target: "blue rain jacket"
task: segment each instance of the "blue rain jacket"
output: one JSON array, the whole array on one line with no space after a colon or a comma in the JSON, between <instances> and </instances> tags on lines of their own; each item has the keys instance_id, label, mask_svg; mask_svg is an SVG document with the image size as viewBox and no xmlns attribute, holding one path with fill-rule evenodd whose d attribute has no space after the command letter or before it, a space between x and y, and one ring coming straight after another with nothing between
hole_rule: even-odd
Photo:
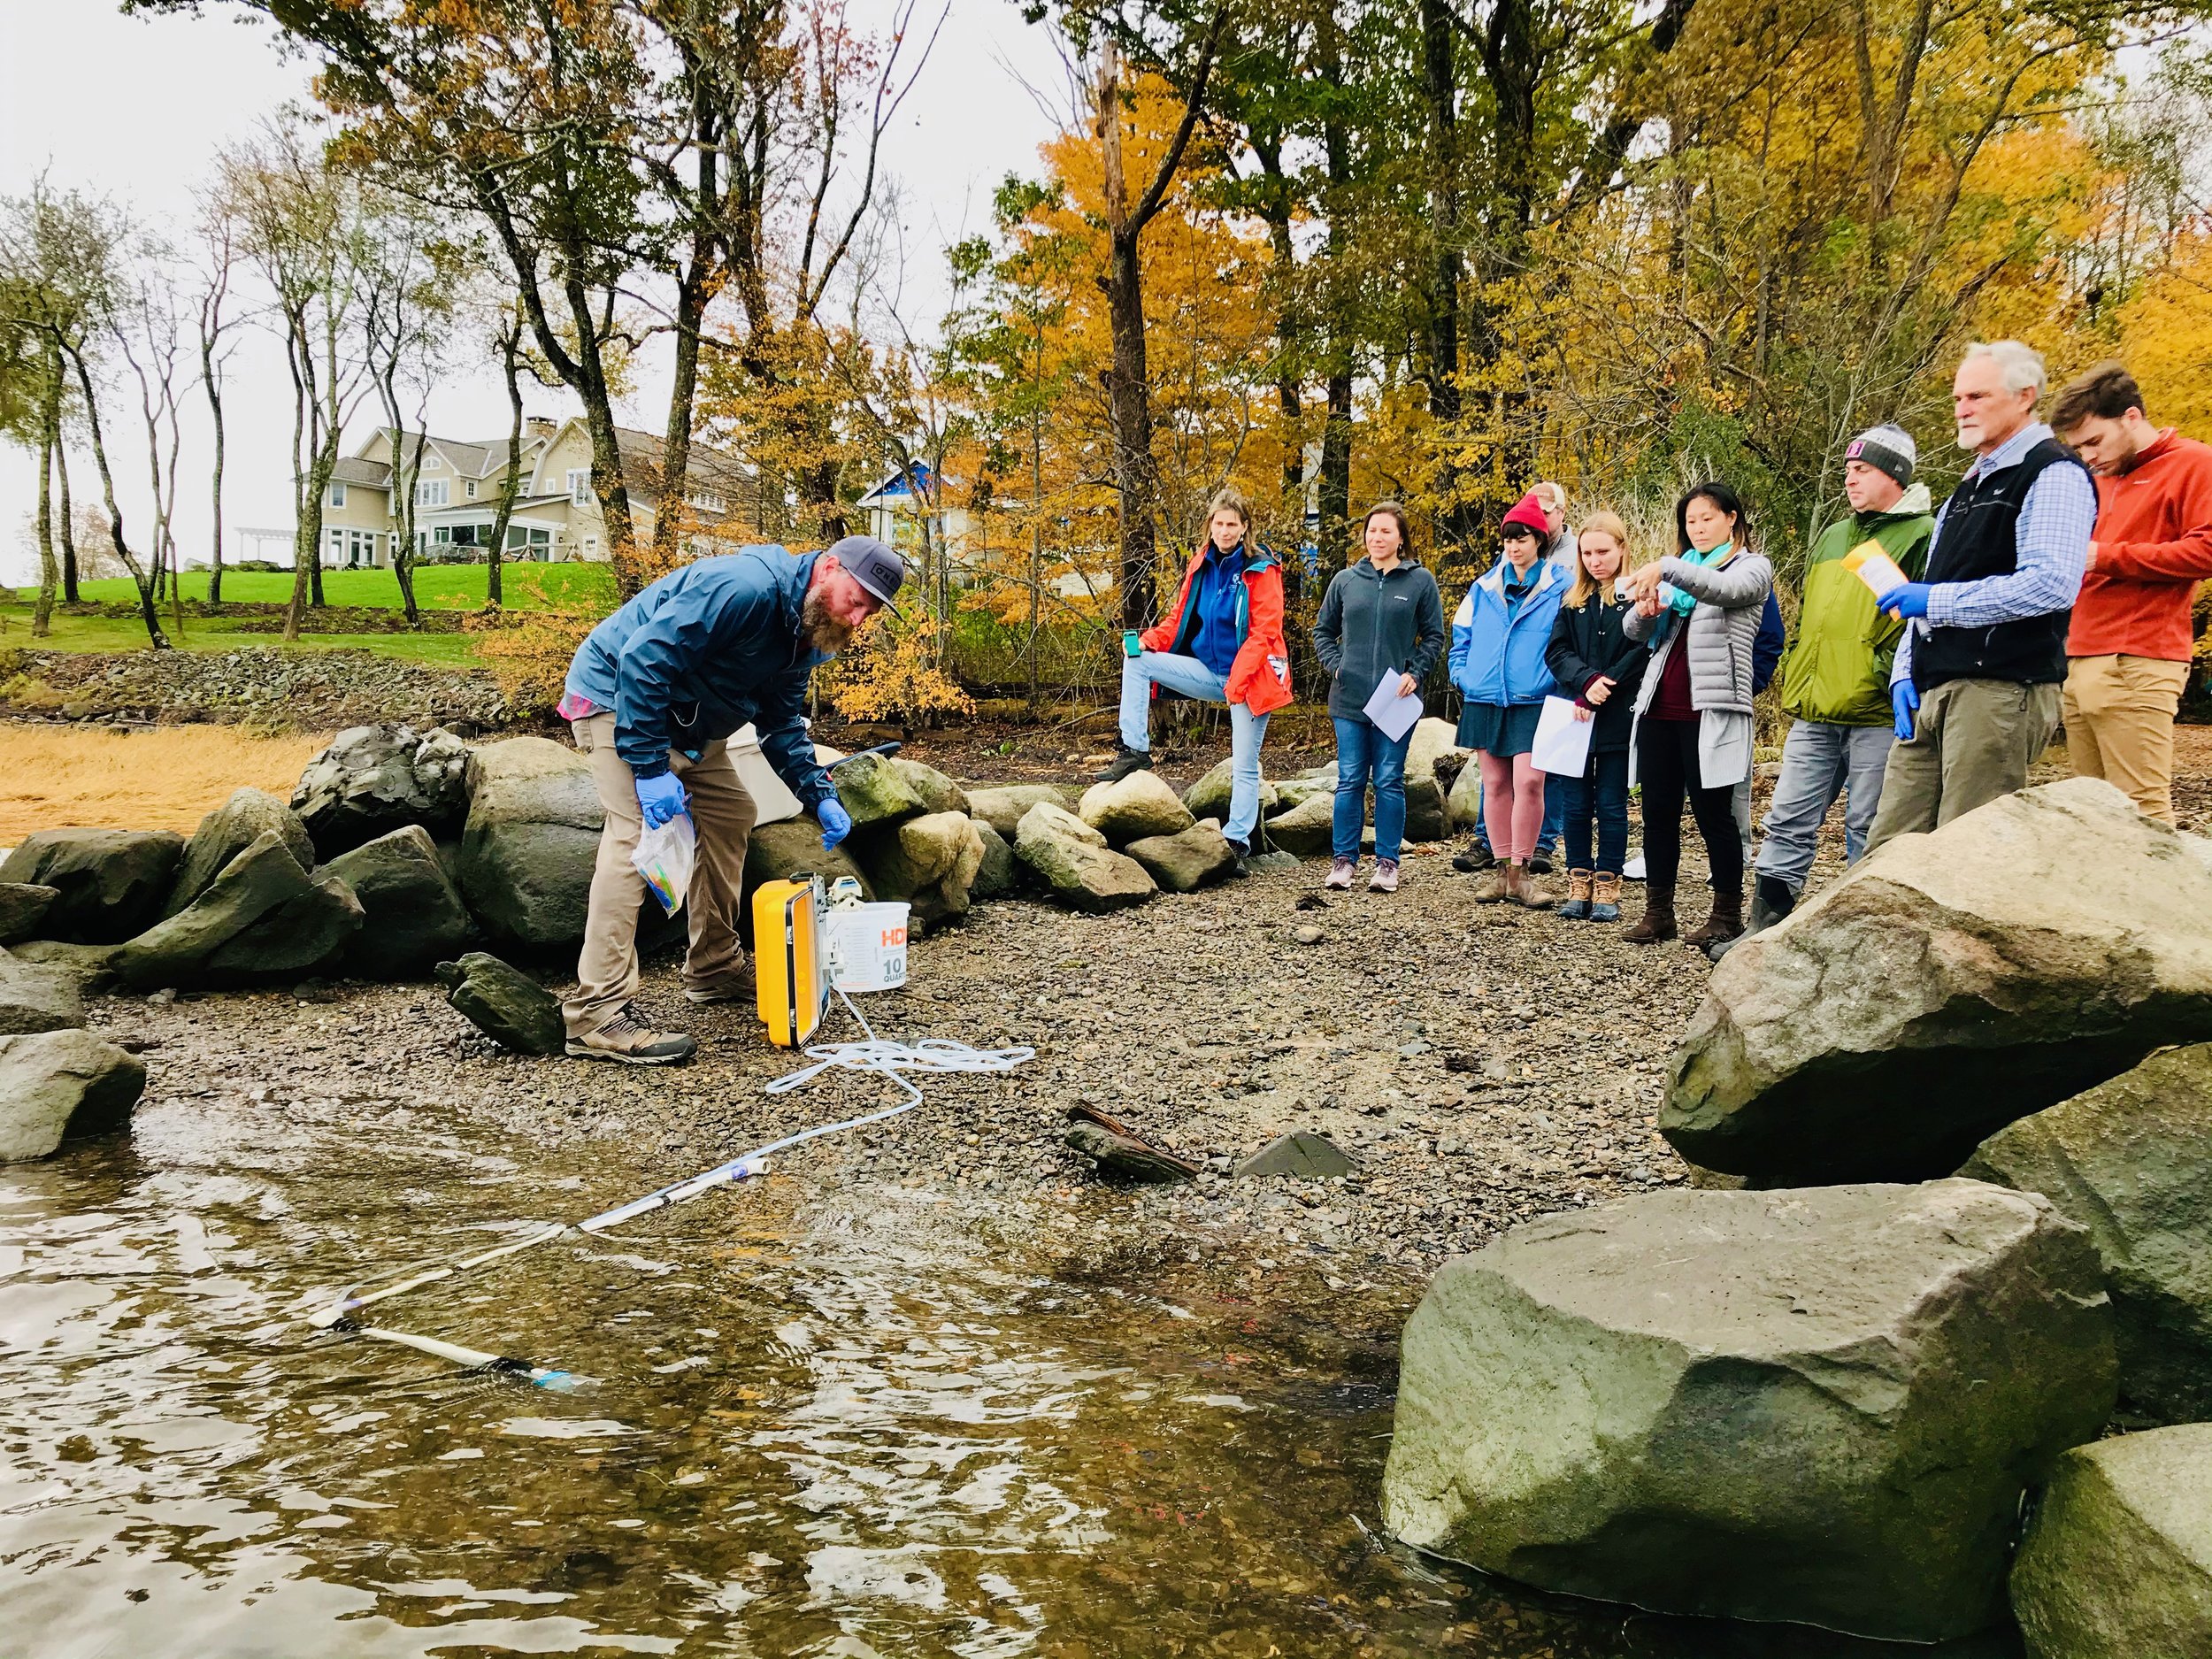
<instances>
[{"instance_id":1,"label":"blue rain jacket","mask_svg":"<svg viewBox=\"0 0 2212 1659\"><path fill-rule=\"evenodd\" d=\"M1502 706L1538 703L1559 689L1545 659L1554 623L1570 583L1548 559L1537 562L1527 595L1509 611L1505 598L1506 562L1503 558L1472 585L1454 617L1448 657L1451 680L1468 702Z\"/></svg>"},{"instance_id":2,"label":"blue rain jacket","mask_svg":"<svg viewBox=\"0 0 2212 1659\"><path fill-rule=\"evenodd\" d=\"M653 582L595 627L577 649L565 681L567 691L617 715L616 750L641 778L666 772L672 749L694 753L752 723L764 758L801 802L810 808L835 793L817 758L803 713L810 672L829 657L805 646L799 632L803 603L818 553L797 557L779 545L755 545L734 553L702 558Z\"/></svg>"}]
</instances>

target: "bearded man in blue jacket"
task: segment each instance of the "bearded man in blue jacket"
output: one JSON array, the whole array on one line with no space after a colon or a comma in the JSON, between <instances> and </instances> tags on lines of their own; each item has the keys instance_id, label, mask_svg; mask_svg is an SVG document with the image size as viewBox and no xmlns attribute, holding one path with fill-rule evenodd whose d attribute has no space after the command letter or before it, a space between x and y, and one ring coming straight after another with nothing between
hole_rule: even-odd
<instances>
[{"instance_id":1,"label":"bearded man in blue jacket","mask_svg":"<svg viewBox=\"0 0 2212 1659\"><path fill-rule=\"evenodd\" d=\"M757 813L726 749L727 739L749 722L769 765L820 823L826 851L852 828L825 768L818 762L803 713L809 680L879 607L892 604L906 572L902 558L879 540L853 535L818 553L799 557L772 544L701 559L653 582L592 631L574 654L559 710L588 757L604 815L575 991L563 1003L568 1055L639 1064L680 1064L696 1051L690 1035L654 1030L631 1005L640 981L634 933L647 886L631 860L643 830L688 812L696 832L696 862L686 901L690 939L681 983L693 1003L750 1001L755 992L736 930L747 842Z\"/></svg>"}]
</instances>

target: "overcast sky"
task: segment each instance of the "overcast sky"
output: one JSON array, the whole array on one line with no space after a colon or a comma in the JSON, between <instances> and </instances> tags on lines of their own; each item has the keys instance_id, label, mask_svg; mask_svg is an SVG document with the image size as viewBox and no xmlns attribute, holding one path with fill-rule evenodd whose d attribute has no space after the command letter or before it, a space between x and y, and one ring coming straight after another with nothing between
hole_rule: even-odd
<instances>
[{"instance_id":1,"label":"overcast sky","mask_svg":"<svg viewBox=\"0 0 2212 1659\"><path fill-rule=\"evenodd\" d=\"M58 186L112 194L146 219L187 227L216 152L288 102L306 100L307 66L278 52L272 30L214 4L203 19L123 17L111 0L0 0L0 193L20 194L42 171ZM953 0L947 23L885 152L902 197L909 314L927 322L941 310L944 247L987 226L991 192L1007 172L1036 173L1038 147L1054 127L1044 108L1064 104L1064 73L1046 31L1025 24L1010 0ZM265 334L243 342L227 380L226 558L242 556L235 527L290 527L290 391L280 349ZM455 373L432 397L432 430L462 437L504 434L509 416L495 361ZM29 535L37 470L31 455L0 445L0 582L35 582L36 558ZM210 523L208 426L204 397L195 389L185 431L178 517L178 543L187 557L203 557ZM143 550L150 491L135 402L114 407L108 442L134 546ZM624 419L656 431L664 424L665 387L649 372ZM856 22L879 28L892 12L888 0L849 0ZM97 498L89 456L72 458L72 484L81 500ZM526 392L532 413L566 414L574 407L554 392ZM367 418L349 436L349 449L373 422Z\"/></svg>"}]
</instances>

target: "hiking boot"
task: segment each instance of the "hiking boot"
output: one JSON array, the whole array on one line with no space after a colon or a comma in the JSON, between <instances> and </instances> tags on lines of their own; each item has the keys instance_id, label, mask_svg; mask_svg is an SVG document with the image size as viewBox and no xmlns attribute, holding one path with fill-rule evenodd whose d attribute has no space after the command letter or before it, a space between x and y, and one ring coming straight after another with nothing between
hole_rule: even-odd
<instances>
[{"instance_id":1,"label":"hiking boot","mask_svg":"<svg viewBox=\"0 0 2212 1659\"><path fill-rule=\"evenodd\" d=\"M1511 861L1494 864L1489 879L1476 894L1477 903L1501 902L1513 897L1518 887L1519 866Z\"/></svg>"},{"instance_id":2,"label":"hiking boot","mask_svg":"<svg viewBox=\"0 0 2212 1659\"><path fill-rule=\"evenodd\" d=\"M1251 853L1248 843L1233 839L1225 838L1233 856L1233 862L1228 872L1228 879L1244 879L1253 874L1249 863Z\"/></svg>"},{"instance_id":3,"label":"hiking boot","mask_svg":"<svg viewBox=\"0 0 2212 1659\"><path fill-rule=\"evenodd\" d=\"M1369 885L1369 891L1390 894L1397 889L1400 873L1399 860L1378 857Z\"/></svg>"},{"instance_id":4,"label":"hiking boot","mask_svg":"<svg viewBox=\"0 0 2212 1659\"><path fill-rule=\"evenodd\" d=\"M1522 907L1539 910L1550 910L1554 902L1549 889L1534 875L1532 860L1519 864L1517 879L1511 897L1512 901Z\"/></svg>"},{"instance_id":5,"label":"hiking boot","mask_svg":"<svg viewBox=\"0 0 2212 1659\"><path fill-rule=\"evenodd\" d=\"M1594 873L1586 869L1569 871L1568 896L1557 905L1557 913L1567 919L1587 920L1591 916Z\"/></svg>"},{"instance_id":6,"label":"hiking boot","mask_svg":"<svg viewBox=\"0 0 2212 1659\"><path fill-rule=\"evenodd\" d=\"M1743 905L1741 891L1739 887L1732 890L1715 889L1711 912L1705 923L1685 937L1685 942L1701 950L1731 942L1743 933Z\"/></svg>"},{"instance_id":7,"label":"hiking boot","mask_svg":"<svg viewBox=\"0 0 2212 1659\"><path fill-rule=\"evenodd\" d=\"M1677 938L1678 930L1673 892L1647 889L1644 915L1623 937L1627 942L1647 945Z\"/></svg>"},{"instance_id":8,"label":"hiking boot","mask_svg":"<svg viewBox=\"0 0 2212 1659\"><path fill-rule=\"evenodd\" d=\"M1340 856L1333 858L1331 868L1325 880L1325 886L1332 889L1349 890L1352 886L1356 871L1356 863L1352 858Z\"/></svg>"},{"instance_id":9,"label":"hiking boot","mask_svg":"<svg viewBox=\"0 0 2212 1659\"><path fill-rule=\"evenodd\" d=\"M1491 849L1479 840L1471 841L1465 850L1452 858L1453 868L1463 873L1474 873L1494 868L1497 862Z\"/></svg>"},{"instance_id":10,"label":"hiking boot","mask_svg":"<svg viewBox=\"0 0 2212 1659\"><path fill-rule=\"evenodd\" d=\"M727 1003L753 1003L757 999L756 979L750 970L743 970L734 976L710 985L686 986L683 995L690 1003L703 1005Z\"/></svg>"},{"instance_id":11,"label":"hiking boot","mask_svg":"<svg viewBox=\"0 0 2212 1659\"><path fill-rule=\"evenodd\" d=\"M1549 875L1555 872L1554 854L1555 849L1538 848L1525 863L1528 872L1533 875Z\"/></svg>"},{"instance_id":12,"label":"hiking boot","mask_svg":"<svg viewBox=\"0 0 2212 1659\"><path fill-rule=\"evenodd\" d=\"M1137 771L1151 769L1152 764L1148 751L1131 749L1125 745L1118 745L1116 756L1110 764L1095 777L1098 783L1116 783Z\"/></svg>"},{"instance_id":13,"label":"hiking boot","mask_svg":"<svg viewBox=\"0 0 2212 1659\"><path fill-rule=\"evenodd\" d=\"M1617 923L1620 917L1620 901L1623 879L1617 872L1597 872L1594 878L1588 919L1596 923Z\"/></svg>"},{"instance_id":14,"label":"hiking boot","mask_svg":"<svg viewBox=\"0 0 2212 1659\"><path fill-rule=\"evenodd\" d=\"M686 1034L657 1032L641 1021L633 1007L626 1007L600 1029L583 1037L569 1037L565 1047L569 1056L608 1060L636 1065L667 1065L691 1060L696 1049L695 1040Z\"/></svg>"},{"instance_id":15,"label":"hiking boot","mask_svg":"<svg viewBox=\"0 0 2212 1659\"><path fill-rule=\"evenodd\" d=\"M1747 924L1735 938L1717 942L1709 948L1709 953L1716 961L1735 944L1765 931L1793 911L1798 896L1780 878L1762 874L1755 876Z\"/></svg>"}]
</instances>

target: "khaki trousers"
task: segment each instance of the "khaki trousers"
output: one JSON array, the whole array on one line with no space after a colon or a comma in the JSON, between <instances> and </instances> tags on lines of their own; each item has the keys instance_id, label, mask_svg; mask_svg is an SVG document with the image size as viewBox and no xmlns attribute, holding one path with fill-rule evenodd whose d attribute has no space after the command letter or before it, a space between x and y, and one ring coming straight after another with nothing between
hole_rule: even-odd
<instances>
[{"instance_id":1,"label":"khaki trousers","mask_svg":"<svg viewBox=\"0 0 2212 1659\"><path fill-rule=\"evenodd\" d=\"M2118 654L2071 657L2062 695L2062 716L2070 757L2077 775L2108 780L2130 796L2142 813L2171 824L2176 821L2171 798L2175 718L2189 670L2186 663Z\"/></svg>"},{"instance_id":2,"label":"khaki trousers","mask_svg":"<svg viewBox=\"0 0 2212 1659\"><path fill-rule=\"evenodd\" d=\"M605 818L591 885L576 991L563 1002L566 1031L571 1037L588 1035L622 1011L640 985L634 936L647 885L630 860L644 828L633 771L615 749L615 716L602 712L571 724L577 745L587 754ZM696 862L683 910L688 920L688 949L681 979L687 990L726 987L743 969L744 956L736 929L748 839L757 812L722 741L708 744L696 762L674 753L671 767L685 785L697 836Z\"/></svg>"},{"instance_id":3,"label":"khaki trousers","mask_svg":"<svg viewBox=\"0 0 2212 1659\"><path fill-rule=\"evenodd\" d=\"M2051 741L2057 724L2061 697L2059 686L1984 679L1950 680L1924 694L1911 741L1893 742L1885 770L1881 797L1866 847L1870 853L1896 834L1932 831L1980 806L2024 787L2030 769Z\"/></svg>"}]
</instances>

